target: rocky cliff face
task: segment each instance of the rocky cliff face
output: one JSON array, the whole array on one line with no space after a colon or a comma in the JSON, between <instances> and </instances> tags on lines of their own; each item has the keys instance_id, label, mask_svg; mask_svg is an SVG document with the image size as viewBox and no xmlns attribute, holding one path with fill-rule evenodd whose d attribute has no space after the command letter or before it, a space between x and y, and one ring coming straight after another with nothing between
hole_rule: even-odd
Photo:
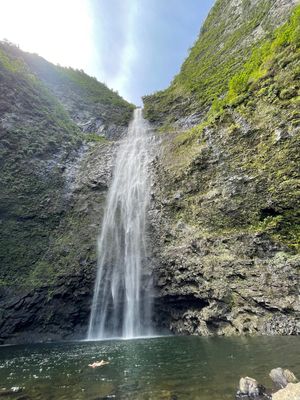
<instances>
[{"instance_id":1,"label":"rocky cliff face","mask_svg":"<svg viewBox=\"0 0 300 400\"><path fill-rule=\"evenodd\" d=\"M178 75L167 90L145 97L145 115L156 127L160 150L153 164L153 180L149 238L156 292L155 320L157 325L179 334L218 335L247 334L295 334L299 333L299 144L300 117L299 110L299 84L300 10L296 0L217 0L203 27L196 43ZM0 43L0 222L0 343L83 337L86 331L96 268L96 238L110 181L117 141L126 131L133 107L103 85L82 72L55 66L35 55L24 53L10 44Z\"/></svg>"},{"instance_id":2,"label":"rocky cliff face","mask_svg":"<svg viewBox=\"0 0 300 400\"><path fill-rule=\"evenodd\" d=\"M110 179L117 139L125 132L132 113L133 107L103 85L81 72L54 66L37 56L24 53L10 44L2 43L0 47L0 98L1 118L0 125L1 177L0 215L1 221L0 256L1 261L0 278L0 342L30 341L61 338L69 335L83 337L86 329L94 281L96 257L96 239L104 204L105 196Z\"/></svg>"},{"instance_id":3,"label":"rocky cliff face","mask_svg":"<svg viewBox=\"0 0 300 400\"><path fill-rule=\"evenodd\" d=\"M167 90L144 98L146 116L157 125L157 133L161 141L161 151L156 160L150 217L152 224L152 247L155 257L154 275L157 292L157 322L176 333L206 335L259 334L299 334L299 265L299 137L300 127L299 100L300 10L293 1L228 1L218 0L201 31L199 38L179 74Z\"/></svg>"}]
</instances>

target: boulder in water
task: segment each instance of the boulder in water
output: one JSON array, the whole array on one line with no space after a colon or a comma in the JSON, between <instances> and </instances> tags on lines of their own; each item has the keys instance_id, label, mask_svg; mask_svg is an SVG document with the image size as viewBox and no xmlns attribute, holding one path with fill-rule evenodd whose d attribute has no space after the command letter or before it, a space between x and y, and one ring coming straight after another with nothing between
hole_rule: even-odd
<instances>
[{"instance_id":1,"label":"boulder in water","mask_svg":"<svg viewBox=\"0 0 300 400\"><path fill-rule=\"evenodd\" d=\"M254 398L258 400L262 400L271 399L271 396L266 393L266 389L261 385L254 379L249 377L244 377L240 379L239 385L239 389L237 392L236 399L252 399Z\"/></svg>"},{"instance_id":2,"label":"boulder in water","mask_svg":"<svg viewBox=\"0 0 300 400\"><path fill-rule=\"evenodd\" d=\"M260 392L259 386L258 382L254 379L249 377L243 377L242 379L241 377L239 384L239 388L238 395L244 395L253 396L251 397L259 396Z\"/></svg>"},{"instance_id":3,"label":"boulder in water","mask_svg":"<svg viewBox=\"0 0 300 400\"><path fill-rule=\"evenodd\" d=\"M298 382L298 381L294 374L289 370L288 369L276 368L277 369L272 369L269 375L270 377L277 387L282 388L286 387L289 383L294 383Z\"/></svg>"}]
</instances>

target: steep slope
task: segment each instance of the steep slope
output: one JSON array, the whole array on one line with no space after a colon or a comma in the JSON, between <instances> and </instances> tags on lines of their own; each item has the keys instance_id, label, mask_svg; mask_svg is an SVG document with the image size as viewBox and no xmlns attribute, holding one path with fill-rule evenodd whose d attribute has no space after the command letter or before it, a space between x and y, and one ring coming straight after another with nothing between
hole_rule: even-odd
<instances>
[{"instance_id":1,"label":"steep slope","mask_svg":"<svg viewBox=\"0 0 300 400\"><path fill-rule=\"evenodd\" d=\"M0 136L1 165L0 192L1 233L0 242L0 341L36 340L48 338L58 338L75 332L81 336L87 322L94 277L96 257L95 242L104 204L105 194L110 178L116 142L105 138L117 139L125 132L133 107L103 85L81 72L54 66L37 56L28 54L7 43L1 43L0 48L0 107L1 111Z\"/></svg>"},{"instance_id":2,"label":"steep slope","mask_svg":"<svg viewBox=\"0 0 300 400\"><path fill-rule=\"evenodd\" d=\"M89 76L82 71L54 65L44 59L38 55L24 52L14 46L2 44L5 48L6 53L17 59L24 61L30 69L45 85L56 98L61 102L71 118L83 131L95 134L101 134L111 138L122 134L130 121L134 107L110 89L104 84Z\"/></svg>"},{"instance_id":3,"label":"steep slope","mask_svg":"<svg viewBox=\"0 0 300 400\"><path fill-rule=\"evenodd\" d=\"M198 39L192 48L189 56L183 64L180 73L176 76L168 89L145 97L145 114L150 121L165 122L181 119L186 123L186 116L193 124L202 118L216 98L224 96L228 88L228 83L231 77L242 68L245 61L251 54L254 47L272 33L277 26L285 22L292 8L299 0L235 0L227 1L217 0L202 28Z\"/></svg>"},{"instance_id":4,"label":"steep slope","mask_svg":"<svg viewBox=\"0 0 300 400\"><path fill-rule=\"evenodd\" d=\"M144 98L146 116L157 123L163 151L157 161L154 180L152 208L150 214L152 220L153 250L156 255L155 277L158 296L158 323L164 325L175 332L193 334L295 334L299 333L299 192L299 133L300 129L299 98L300 8L291 1L227 1L219 0L210 14L190 55L168 90ZM277 31L272 23L283 24ZM292 17L284 24L292 11Z\"/></svg>"}]
</instances>

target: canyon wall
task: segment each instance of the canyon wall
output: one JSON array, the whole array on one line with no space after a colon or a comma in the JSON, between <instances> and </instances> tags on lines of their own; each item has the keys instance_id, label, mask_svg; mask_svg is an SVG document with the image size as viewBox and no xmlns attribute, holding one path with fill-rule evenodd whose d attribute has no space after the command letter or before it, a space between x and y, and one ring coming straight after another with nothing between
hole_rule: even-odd
<instances>
[{"instance_id":1,"label":"canyon wall","mask_svg":"<svg viewBox=\"0 0 300 400\"><path fill-rule=\"evenodd\" d=\"M181 334L211 335L258 334L299 334L299 218L299 136L300 126L299 99L300 9L297 0L217 0L179 73L166 90L144 97L144 113L155 129L157 140L157 153L152 165L151 205L149 211L149 257L155 288L154 321L158 329ZM80 71L56 66L36 55L25 53L11 43L1 42L0 47L0 223L0 344L85 337L90 309L96 270L96 238L99 230L119 139L126 133L134 107L104 85Z\"/></svg>"},{"instance_id":2,"label":"canyon wall","mask_svg":"<svg viewBox=\"0 0 300 400\"><path fill-rule=\"evenodd\" d=\"M299 111L300 7L293 1L218 0L202 28L199 36L180 72L166 90L144 97L145 115L156 127L157 137L161 141L160 154L156 157L152 193L152 206L150 211L152 247L155 262L154 275L157 294L157 324L180 334L213 335L256 334L299 334L299 265L299 149L300 116Z\"/></svg>"},{"instance_id":3,"label":"canyon wall","mask_svg":"<svg viewBox=\"0 0 300 400\"><path fill-rule=\"evenodd\" d=\"M8 43L0 43L0 105L1 111L0 134L1 168L0 215L1 221L0 256L0 342L34 341L70 337L84 337L86 333L96 267L96 240L104 208L107 189L110 183L114 154L118 139L125 133L134 108L105 86L83 72L52 65L39 56L26 53Z\"/></svg>"}]
</instances>

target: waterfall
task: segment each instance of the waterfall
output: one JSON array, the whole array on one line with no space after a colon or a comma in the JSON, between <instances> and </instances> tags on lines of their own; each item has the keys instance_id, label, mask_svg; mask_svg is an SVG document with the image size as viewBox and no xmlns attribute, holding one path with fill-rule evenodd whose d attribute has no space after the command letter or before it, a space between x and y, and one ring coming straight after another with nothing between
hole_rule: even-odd
<instances>
[{"instance_id":1,"label":"waterfall","mask_svg":"<svg viewBox=\"0 0 300 400\"><path fill-rule=\"evenodd\" d=\"M148 169L151 158L150 146L151 137L148 123L143 118L141 109L136 109L126 137L120 144L116 157L116 163L112 183L108 193L107 203L103 219L101 232L98 239L98 268L90 317L88 333L88 339L99 339L117 337L130 338L149 335L151 323L151 283L146 281L143 269L146 258L146 212L149 200L149 182Z\"/></svg>"}]
</instances>

